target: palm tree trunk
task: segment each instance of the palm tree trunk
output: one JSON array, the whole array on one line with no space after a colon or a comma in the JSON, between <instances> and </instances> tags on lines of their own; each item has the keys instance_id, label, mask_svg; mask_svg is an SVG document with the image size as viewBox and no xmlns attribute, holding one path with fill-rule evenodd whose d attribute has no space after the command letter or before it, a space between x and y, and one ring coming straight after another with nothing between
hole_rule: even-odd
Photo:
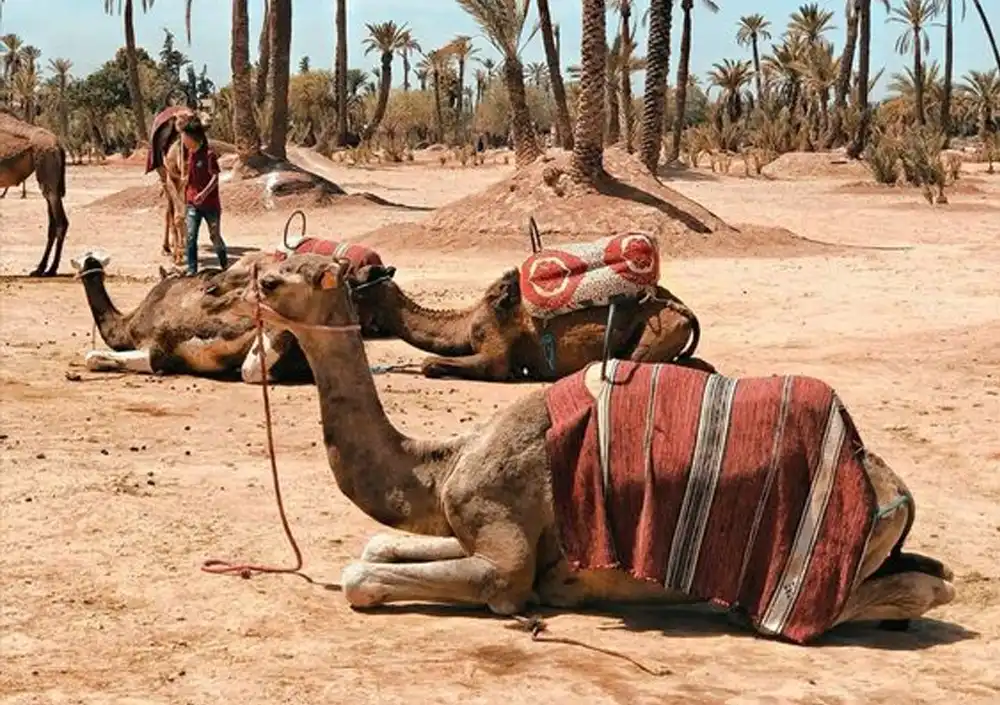
<instances>
[{"instance_id":1,"label":"palm tree trunk","mask_svg":"<svg viewBox=\"0 0 1000 705\"><path fill-rule=\"evenodd\" d=\"M669 41L672 16L672 0L652 0L649 13L649 28L640 149L640 157L647 169L655 176L658 165L665 125L667 82L669 70L670 45Z\"/></svg>"},{"instance_id":2,"label":"palm tree trunk","mask_svg":"<svg viewBox=\"0 0 1000 705\"><path fill-rule=\"evenodd\" d=\"M404 91L410 91L410 73L409 52L405 47L401 51L404 75L403 87Z\"/></svg>"},{"instance_id":3,"label":"palm tree trunk","mask_svg":"<svg viewBox=\"0 0 1000 705\"><path fill-rule=\"evenodd\" d=\"M233 128L239 160L244 164L260 154L259 134L254 116L251 76L249 57L249 24L247 8L247 0L233 0L232 6L231 53L231 67L233 78Z\"/></svg>"},{"instance_id":4,"label":"palm tree trunk","mask_svg":"<svg viewBox=\"0 0 1000 705\"><path fill-rule=\"evenodd\" d=\"M914 65L915 97L917 117L917 121L920 126L926 125L926 119L924 105L924 83L920 32L914 28Z\"/></svg>"},{"instance_id":5,"label":"palm tree trunk","mask_svg":"<svg viewBox=\"0 0 1000 705\"><path fill-rule=\"evenodd\" d=\"M565 89L561 74L558 49L556 45L548 0L537 0L539 20L549 73L550 82L556 107L556 114L557 130L561 139L561 146L567 150L573 150L573 136Z\"/></svg>"},{"instance_id":6,"label":"palm tree trunk","mask_svg":"<svg viewBox=\"0 0 1000 705\"><path fill-rule=\"evenodd\" d=\"M258 63L254 95L254 103L258 109L263 109L266 101L270 62L270 17L271 13L269 0L264 0L264 18L259 36L258 49Z\"/></svg>"},{"instance_id":7,"label":"palm tree trunk","mask_svg":"<svg viewBox=\"0 0 1000 705\"><path fill-rule=\"evenodd\" d=\"M605 88L607 65L606 8L604 0L583 0L580 94L574 137L574 146L570 169L571 178L579 184L594 186L603 174L603 132L605 124Z\"/></svg>"},{"instance_id":8,"label":"palm tree trunk","mask_svg":"<svg viewBox=\"0 0 1000 705\"><path fill-rule=\"evenodd\" d=\"M944 146L947 147L950 139L950 111L952 94L954 41L953 30L953 0L946 0L946 26L944 82L940 118L940 123L945 142Z\"/></svg>"},{"instance_id":9,"label":"palm tree trunk","mask_svg":"<svg viewBox=\"0 0 1000 705\"><path fill-rule=\"evenodd\" d=\"M755 80L758 102L763 110L764 105L763 88L763 84L760 63L758 40L757 32L754 32L751 39L752 49L752 56L754 64L755 76Z\"/></svg>"},{"instance_id":10,"label":"palm tree trunk","mask_svg":"<svg viewBox=\"0 0 1000 705\"><path fill-rule=\"evenodd\" d=\"M972 0L973 3L980 17L992 49L997 67L1000 72L1000 50L998 50L997 42L985 13L982 7L980 0Z\"/></svg>"},{"instance_id":11,"label":"palm tree trunk","mask_svg":"<svg viewBox=\"0 0 1000 705\"><path fill-rule=\"evenodd\" d=\"M619 76L619 96L621 115L621 122L626 150L631 153L634 147L633 143L634 121L632 99L630 66L634 47L630 27L630 15L631 7L630 2L623 2L621 6L621 27L623 60Z\"/></svg>"},{"instance_id":12,"label":"palm tree trunk","mask_svg":"<svg viewBox=\"0 0 1000 705\"><path fill-rule=\"evenodd\" d=\"M380 84L378 100L374 114L362 137L363 140L369 140L375 133L379 125L384 117L387 106L391 85L391 73L393 56L393 52L383 52L381 56Z\"/></svg>"},{"instance_id":13,"label":"palm tree trunk","mask_svg":"<svg viewBox=\"0 0 1000 705\"><path fill-rule=\"evenodd\" d=\"M867 142L871 119L871 112L868 99L870 64L871 26L871 0L861 0L859 22L859 63L856 93L857 104L861 112L861 117L857 131L848 149L848 155L855 160L864 152Z\"/></svg>"},{"instance_id":14,"label":"palm tree trunk","mask_svg":"<svg viewBox=\"0 0 1000 705\"><path fill-rule=\"evenodd\" d=\"M270 41L271 67L269 85L271 116L271 129L268 152L274 157L280 159L286 159L286 146L288 127L288 98L290 74L290 46L292 13L291 0L271 0Z\"/></svg>"},{"instance_id":15,"label":"palm tree trunk","mask_svg":"<svg viewBox=\"0 0 1000 705\"><path fill-rule=\"evenodd\" d=\"M456 98L455 119L455 124L456 142L462 127L462 121L464 97L465 61L464 57L459 56L458 59L458 90Z\"/></svg>"},{"instance_id":16,"label":"palm tree trunk","mask_svg":"<svg viewBox=\"0 0 1000 705\"><path fill-rule=\"evenodd\" d=\"M139 145L147 144L149 140L146 123L144 102L141 89L136 50L136 43L134 27L134 10L132 0L126 0L124 8L124 28L126 44L126 59L129 83L129 89L137 132L137 141Z\"/></svg>"},{"instance_id":17,"label":"palm tree trunk","mask_svg":"<svg viewBox=\"0 0 1000 705\"><path fill-rule=\"evenodd\" d=\"M854 0L852 11L848 16L845 43L844 49L841 56L838 77L835 94L835 105L832 118L833 124L827 134L825 146L827 150L846 138L843 132L843 123L844 113L847 107L847 102L858 37L860 6L860 0Z\"/></svg>"},{"instance_id":18,"label":"palm tree trunk","mask_svg":"<svg viewBox=\"0 0 1000 705\"><path fill-rule=\"evenodd\" d=\"M337 106L337 145L342 146L347 145L347 133L348 129L347 116L347 34L346 11L346 0L336 0L336 16L335 21L336 33L335 87Z\"/></svg>"},{"instance_id":19,"label":"palm tree trunk","mask_svg":"<svg viewBox=\"0 0 1000 705\"><path fill-rule=\"evenodd\" d=\"M437 123L437 137L436 141L440 143L444 141L444 130L443 115L440 94L440 90L439 71L435 69L432 77L435 108L435 112Z\"/></svg>"},{"instance_id":20,"label":"palm tree trunk","mask_svg":"<svg viewBox=\"0 0 1000 705\"><path fill-rule=\"evenodd\" d=\"M511 108L511 123L515 152L515 163L518 169L526 166L537 159L541 154L535 136L527 103L523 74L523 67L517 56L507 56L504 63L505 80L509 96Z\"/></svg>"},{"instance_id":21,"label":"palm tree trunk","mask_svg":"<svg viewBox=\"0 0 1000 705\"><path fill-rule=\"evenodd\" d=\"M692 23L691 14L693 6L692 0L682 0L683 19L681 44L676 89L676 114L673 129L671 152L667 161L672 162L679 158L682 134L684 129L691 45L691 35Z\"/></svg>"},{"instance_id":22,"label":"palm tree trunk","mask_svg":"<svg viewBox=\"0 0 1000 705\"><path fill-rule=\"evenodd\" d=\"M607 115L607 129L605 137L606 144L614 144L619 141L621 129L620 118L619 89L617 75L612 75L605 86Z\"/></svg>"}]
</instances>

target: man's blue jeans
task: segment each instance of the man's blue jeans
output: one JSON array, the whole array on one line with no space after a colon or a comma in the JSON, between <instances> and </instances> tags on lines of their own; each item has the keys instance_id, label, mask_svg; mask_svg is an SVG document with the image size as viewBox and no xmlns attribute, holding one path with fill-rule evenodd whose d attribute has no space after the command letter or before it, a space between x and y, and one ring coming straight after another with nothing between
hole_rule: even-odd
<instances>
[{"instance_id":1,"label":"man's blue jeans","mask_svg":"<svg viewBox=\"0 0 1000 705\"><path fill-rule=\"evenodd\" d=\"M202 220L206 222L213 247L221 268L226 268L228 263L226 247L221 235L220 226L221 211L200 209L196 206L188 204L186 211L186 228L187 232L186 247L187 270L188 274L196 274L198 269L198 255L197 250L199 230Z\"/></svg>"}]
</instances>

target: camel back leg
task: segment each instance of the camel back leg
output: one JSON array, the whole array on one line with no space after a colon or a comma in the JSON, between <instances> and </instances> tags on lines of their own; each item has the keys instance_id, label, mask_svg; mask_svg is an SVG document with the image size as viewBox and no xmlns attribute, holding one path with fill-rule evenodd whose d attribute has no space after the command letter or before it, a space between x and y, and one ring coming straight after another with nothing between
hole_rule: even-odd
<instances>
[{"instance_id":1,"label":"camel back leg","mask_svg":"<svg viewBox=\"0 0 1000 705\"><path fill-rule=\"evenodd\" d=\"M498 359L482 352L473 355L462 357L447 357L431 356L425 359L422 365L422 372L426 377L433 378L452 377L476 381L507 381L510 377L509 365L506 359Z\"/></svg>"},{"instance_id":2,"label":"camel back leg","mask_svg":"<svg viewBox=\"0 0 1000 705\"><path fill-rule=\"evenodd\" d=\"M60 150L50 150L39 157L36 167L36 177L47 206L48 227L46 248L36 270L32 272L32 276L52 276L56 274L61 257L62 250L69 223L63 204L65 193L65 154ZM46 263L54 246L53 256L46 269Z\"/></svg>"}]
</instances>

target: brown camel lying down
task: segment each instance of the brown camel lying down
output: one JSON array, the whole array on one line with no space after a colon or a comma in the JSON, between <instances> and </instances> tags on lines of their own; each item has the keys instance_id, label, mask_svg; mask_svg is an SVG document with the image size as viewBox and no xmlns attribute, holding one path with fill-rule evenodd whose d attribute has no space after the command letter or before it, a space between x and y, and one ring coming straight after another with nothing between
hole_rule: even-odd
<instances>
[{"instance_id":1,"label":"brown camel lying down","mask_svg":"<svg viewBox=\"0 0 1000 705\"><path fill-rule=\"evenodd\" d=\"M734 379L671 365L610 364L611 384L602 381L598 364L520 399L468 434L445 441L408 439L387 420L370 372L345 275L347 264L304 255L266 267L257 277L263 313L271 324L294 332L315 375L328 458L340 489L365 513L387 526L425 536L376 536L341 576L345 597L355 607L371 607L400 600L484 604L497 614L513 615L532 603L569 608L593 601L715 602L729 607L760 631L804 643L842 622L913 619L954 599L953 572L937 560L901 550L914 516L914 500L901 479L875 454L864 447L847 411L829 385L808 377ZM252 286L244 292L245 312L252 310L257 294Z\"/></svg>"},{"instance_id":2,"label":"brown camel lying down","mask_svg":"<svg viewBox=\"0 0 1000 705\"><path fill-rule=\"evenodd\" d=\"M423 373L429 377L451 376L473 380L504 381L513 379L556 380L579 370L591 362L602 359L609 307L598 306L572 312L544 322L531 316L522 304L518 270L511 269L490 285L477 303L460 310L428 310L410 299L392 279L390 269L378 265L361 268L353 275L356 305L377 320L380 328L420 349L436 354L423 362ZM644 302L634 300L618 304L610 339L611 356L646 362L671 362L713 371L710 364L692 357L700 339L700 325L694 313L668 290L658 286L656 296Z\"/></svg>"}]
</instances>

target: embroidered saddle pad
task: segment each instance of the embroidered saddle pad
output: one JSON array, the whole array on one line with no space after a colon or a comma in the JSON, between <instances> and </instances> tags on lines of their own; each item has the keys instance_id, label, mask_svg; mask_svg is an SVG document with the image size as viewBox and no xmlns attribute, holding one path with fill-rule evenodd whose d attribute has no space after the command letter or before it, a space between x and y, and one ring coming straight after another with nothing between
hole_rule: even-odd
<instances>
[{"instance_id":1,"label":"embroidered saddle pad","mask_svg":"<svg viewBox=\"0 0 1000 705\"><path fill-rule=\"evenodd\" d=\"M359 244L343 243L327 240L306 237L302 239L291 249L285 247L283 242L274 254L275 260L280 261L285 259L290 254L316 254L347 259L351 262L352 270L363 266L378 265L384 264L380 257L374 250Z\"/></svg>"},{"instance_id":2,"label":"embroidered saddle pad","mask_svg":"<svg viewBox=\"0 0 1000 705\"><path fill-rule=\"evenodd\" d=\"M170 106L159 112L154 118L150 133L150 147L147 153L146 168L146 174L163 165L163 160L166 154L161 153L156 147L158 140L156 138L161 129L172 129L168 125L176 116L183 113L193 115L193 111L189 108L185 106Z\"/></svg>"},{"instance_id":3,"label":"embroidered saddle pad","mask_svg":"<svg viewBox=\"0 0 1000 705\"><path fill-rule=\"evenodd\" d=\"M655 291L660 273L659 251L656 242L650 235L639 233L627 233L588 242L543 249L526 259L520 269L520 287L527 312L534 317L547 319L585 308L608 305L613 297L639 298L645 293Z\"/></svg>"},{"instance_id":4,"label":"embroidered saddle pad","mask_svg":"<svg viewBox=\"0 0 1000 705\"><path fill-rule=\"evenodd\" d=\"M607 367L612 384L601 384L596 400L585 384L586 368L547 389L547 405L552 423L547 439L557 520L564 552L572 569L617 569L716 604L742 609L759 631L803 643L830 629L841 612L853 586L877 512L876 495L860 459L863 443L850 417L833 390L824 382L804 376L731 378L673 365L645 364L612 360Z\"/></svg>"}]
</instances>

